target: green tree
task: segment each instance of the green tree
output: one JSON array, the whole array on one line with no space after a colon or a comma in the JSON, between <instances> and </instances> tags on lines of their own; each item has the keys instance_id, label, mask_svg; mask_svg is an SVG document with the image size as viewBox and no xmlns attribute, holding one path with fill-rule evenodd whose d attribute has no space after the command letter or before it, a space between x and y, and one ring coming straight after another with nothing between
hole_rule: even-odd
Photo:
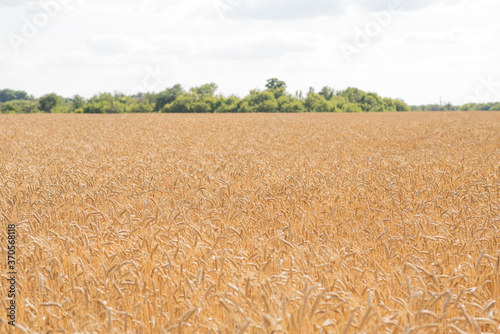
<instances>
[{"instance_id":1,"label":"green tree","mask_svg":"<svg viewBox=\"0 0 500 334\"><path fill-rule=\"evenodd\" d=\"M227 98L221 95L217 99L215 110L216 113L235 113L239 111L238 109L238 105L240 101L240 99L235 96L231 96L227 97Z\"/></svg>"},{"instance_id":2,"label":"green tree","mask_svg":"<svg viewBox=\"0 0 500 334\"><path fill-rule=\"evenodd\" d=\"M297 98L289 94L285 94L277 99L277 100L279 107L279 112L290 113L297 113L306 111L303 102Z\"/></svg>"},{"instance_id":3,"label":"green tree","mask_svg":"<svg viewBox=\"0 0 500 334\"><path fill-rule=\"evenodd\" d=\"M132 106L138 102L135 99L129 96L126 96L122 94L117 94L113 95L109 93L102 93L91 98L86 105L83 111L85 113L102 113L106 114L113 113L126 113L132 111Z\"/></svg>"},{"instance_id":4,"label":"green tree","mask_svg":"<svg viewBox=\"0 0 500 334\"><path fill-rule=\"evenodd\" d=\"M169 113L205 113L214 112L217 101L216 97L206 96L202 96L189 92L191 93L186 93L180 96L173 102L167 105L163 108L162 112Z\"/></svg>"},{"instance_id":5,"label":"green tree","mask_svg":"<svg viewBox=\"0 0 500 334\"><path fill-rule=\"evenodd\" d=\"M310 93L307 97L304 102L304 107L310 112L327 112L332 111L332 107L331 106L323 95L318 94L314 93Z\"/></svg>"},{"instance_id":6,"label":"green tree","mask_svg":"<svg viewBox=\"0 0 500 334\"><path fill-rule=\"evenodd\" d=\"M154 112L154 106L149 103L150 102L146 100L142 100L142 101L132 104L130 108L130 112L135 113L150 113Z\"/></svg>"},{"instance_id":7,"label":"green tree","mask_svg":"<svg viewBox=\"0 0 500 334\"><path fill-rule=\"evenodd\" d=\"M1 112L3 113L10 114L19 113L23 112L19 106L19 105L10 101L1 104Z\"/></svg>"},{"instance_id":8,"label":"green tree","mask_svg":"<svg viewBox=\"0 0 500 334\"><path fill-rule=\"evenodd\" d=\"M401 99L395 99L394 102L396 106L396 111L402 112L403 111L410 111L410 107Z\"/></svg>"},{"instance_id":9,"label":"green tree","mask_svg":"<svg viewBox=\"0 0 500 334\"><path fill-rule=\"evenodd\" d=\"M280 88L270 89L265 90L271 93L275 96L275 99L278 99L283 96L286 95L286 89L283 87Z\"/></svg>"},{"instance_id":10,"label":"green tree","mask_svg":"<svg viewBox=\"0 0 500 334\"><path fill-rule=\"evenodd\" d=\"M334 96L329 100L331 101L328 101L330 105L331 111L336 112L342 112L344 106L346 102L344 98L339 96Z\"/></svg>"},{"instance_id":11,"label":"green tree","mask_svg":"<svg viewBox=\"0 0 500 334\"><path fill-rule=\"evenodd\" d=\"M273 78L267 80L266 89L267 87L266 91L270 92L274 95L276 99L278 99L286 94L286 83L275 78Z\"/></svg>"},{"instance_id":12,"label":"green tree","mask_svg":"<svg viewBox=\"0 0 500 334\"><path fill-rule=\"evenodd\" d=\"M162 112L179 113L202 113L215 112L217 105L217 99L214 95L218 88L216 84L212 83L208 83L200 86L191 88L188 93L185 93L177 97L173 102L168 104L163 107Z\"/></svg>"},{"instance_id":13,"label":"green tree","mask_svg":"<svg viewBox=\"0 0 500 334\"><path fill-rule=\"evenodd\" d=\"M491 111L500 111L500 102L498 103L496 103L492 105L489 109Z\"/></svg>"},{"instance_id":14,"label":"green tree","mask_svg":"<svg viewBox=\"0 0 500 334\"><path fill-rule=\"evenodd\" d=\"M215 112L217 105L217 99L214 95L218 87L215 83L209 83L198 87L191 88L190 91L179 96L171 103L164 106L161 112L172 113L204 113Z\"/></svg>"},{"instance_id":15,"label":"green tree","mask_svg":"<svg viewBox=\"0 0 500 334\"><path fill-rule=\"evenodd\" d=\"M4 90L0 90L0 103L16 100L29 100L30 98L28 94L24 91L17 91L9 89L2 89Z\"/></svg>"},{"instance_id":16,"label":"green tree","mask_svg":"<svg viewBox=\"0 0 500 334\"><path fill-rule=\"evenodd\" d=\"M389 98L384 98L383 101L384 111L391 111L389 112L397 111L395 101Z\"/></svg>"},{"instance_id":17,"label":"green tree","mask_svg":"<svg viewBox=\"0 0 500 334\"><path fill-rule=\"evenodd\" d=\"M192 93L201 97L213 97L218 88L218 85L214 83L209 83L198 87L191 88L190 90Z\"/></svg>"},{"instance_id":18,"label":"green tree","mask_svg":"<svg viewBox=\"0 0 500 334\"><path fill-rule=\"evenodd\" d=\"M47 94L41 97L39 101L39 109L43 112L47 113L51 113L61 102L61 98L56 94L54 93L50 93L52 94Z\"/></svg>"},{"instance_id":19,"label":"green tree","mask_svg":"<svg viewBox=\"0 0 500 334\"><path fill-rule=\"evenodd\" d=\"M306 111L304 104L300 101L296 99L293 99L289 101L284 103L280 106L280 111L286 113L301 113Z\"/></svg>"},{"instance_id":20,"label":"green tree","mask_svg":"<svg viewBox=\"0 0 500 334\"><path fill-rule=\"evenodd\" d=\"M359 105L354 103L346 103L343 108L343 112L352 113L358 113L363 112L363 111Z\"/></svg>"},{"instance_id":21,"label":"green tree","mask_svg":"<svg viewBox=\"0 0 500 334\"><path fill-rule=\"evenodd\" d=\"M343 97L345 98L347 102L358 104L363 103L363 100L366 94L365 92L359 89L351 87L349 87L346 89L338 92L338 95Z\"/></svg>"},{"instance_id":22,"label":"green tree","mask_svg":"<svg viewBox=\"0 0 500 334\"><path fill-rule=\"evenodd\" d=\"M283 81L281 81L276 78L272 78L267 80L266 88L271 90L272 89L277 89L282 88L286 89L287 87L286 83Z\"/></svg>"},{"instance_id":23,"label":"green tree","mask_svg":"<svg viewBox=\"0 0 500 334\"><path fill-rule=\"evenodd\" d=\"M76 113L82 112L86 104L86 102L84 98L82 96L78 95L74 95L74 96L71 101L71 110L74 112L78 112Z\"/></svg>"},{"instance_id":24,"label":"green tree","mask_svg":"<svg viewBox=\"0 0 500 334\"><path fill-rule=\"evenodd\" d=\"M326 100L330 100L334 97L335 93L333 88L326 86L320 90L319 94L325 97Z\"/></svg>"},{"instance_id":25,"label":"green tree","mask_svg":"<svg viewBox=\"0 0 500 334\"><path fill-rule=\"evenodd\" d=\"M303 100L304 99L302 90L298 90L300 91L296 91L295 96L295 98L299 100Z\"/></svg>"},{"instance_id":26,"label":"green tree","mask_svg":"<svg viewBox=\"0 0 500 334\"><path fill-rule=\"evenodd\" d=\"M444 105L444 110L447 111L455 111L456 109L456 107L454 106L449 102Z\"/></svg>"},{"instance_id":27,"label":"green tree","mask_svg":"<svg viewBox=\"0 0 500 334\"><path fill-rule=\"evenodd\" d=\"M180 96L185 93L184 90L180 84L176 84L170 88L168 88L165 90L155 95L154 94L153 100L155 105L154 107L154 111L159 111L163 109L166 105L173 102Z\"/></svg>"},{"instance_id":28,"label":"green tree","mask_svg":"<svg viewBox=\"0 0 500 334\"><path fill-rule=\"evenodd\" d=\"M279 106L274 94L270 91L266 91L252 90L248 96L243 99L240 103L239 108L240 112L278 112Z\"/></svg>"},{"instance_id":29,"label":"green tree","mask_svg":"<svg viewBox=\"0 0 500 334\"><path fill-rule=\"evenodd\" d=\"M3 113L35 113L39 112L38 106L38 102L37 101L29 100L11 100L11 101L4 103L0 103L0 111Z\"/></svg>"},{"instance_id":30,"label":"green tree","mask_svg":"<svg viewBox=\"0 0 500 334\"><path fill-rule=\"evenodd\" d=\"M374 93L367 93L362 96L360 103L359 101L361 109L366 112L371 111L384 111L384 102L382 98L378 95Z\"/></svg>"}]
</instances>

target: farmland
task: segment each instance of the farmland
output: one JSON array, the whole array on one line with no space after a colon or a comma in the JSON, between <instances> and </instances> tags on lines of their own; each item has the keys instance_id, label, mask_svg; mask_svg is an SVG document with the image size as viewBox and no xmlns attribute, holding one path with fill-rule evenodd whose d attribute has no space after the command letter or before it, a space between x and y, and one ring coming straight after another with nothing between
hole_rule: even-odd
<instances>
[{"instance_id":1,"label":"farmland","mask_svg":"<svg viewBox=\"0 0 500 334\"><path fill-rule=\"evenodd\" d=\"M176 333L498 333L500 329L500 137L500 112L458 112L452 113L278 114L234 114L4 115L0 116L0 201L1 239L0 332L15 332L7 323L7 224L17 224L17 332Z\"/></svg>"}]
</instances>

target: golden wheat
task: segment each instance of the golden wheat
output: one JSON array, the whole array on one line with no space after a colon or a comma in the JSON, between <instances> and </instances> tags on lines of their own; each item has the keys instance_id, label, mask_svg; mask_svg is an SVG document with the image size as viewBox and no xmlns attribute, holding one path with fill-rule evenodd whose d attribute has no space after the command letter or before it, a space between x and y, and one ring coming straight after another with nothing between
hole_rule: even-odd
<instances>
[{"instance_id":1,"label":"golden wheat","mask_svg":"<svg viewBox=\"0 0 500 334\"><path fill-rule=\"evenodd\" d=\"M500 262L500 113L457 113L236 115L0 115L0 218L2 225L17 224L18 320L20 330L29 333L69 332L128 333L499 333ZM6 268L6 228L2 228L1 268ZM0 290L1 309L6 309L5 269ZM2 310L0 325L1 332L14 332Z\"/></svg>"}]
</instances>

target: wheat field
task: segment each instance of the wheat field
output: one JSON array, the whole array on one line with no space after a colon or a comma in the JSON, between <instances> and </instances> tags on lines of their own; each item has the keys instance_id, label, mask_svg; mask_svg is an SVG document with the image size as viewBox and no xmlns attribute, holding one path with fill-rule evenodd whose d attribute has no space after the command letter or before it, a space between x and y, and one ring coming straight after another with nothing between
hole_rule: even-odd
<instances>
[{"instance_id":1,"label":"wheat field","mask_svg":"<svg viewBox=\"0 0 500 334\"><path fill-rule=\"evenodd\" d=\"M2 270L0 328L1 333L441 333L500 333L500 112L434 113L175 115L0 115L0 209L2 254L0 261ZM8 224L17 224L17 329L7 324L6 245Z\"/></svg>"}]
</instances>

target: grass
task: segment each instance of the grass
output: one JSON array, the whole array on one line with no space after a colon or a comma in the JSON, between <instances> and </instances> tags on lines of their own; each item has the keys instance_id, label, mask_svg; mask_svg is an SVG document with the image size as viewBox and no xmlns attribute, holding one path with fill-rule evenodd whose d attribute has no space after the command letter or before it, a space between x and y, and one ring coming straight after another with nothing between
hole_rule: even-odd
<instances>
[{"instance_id":1,"label":"grass","mask_svg":"<svg viewBox=\"0 0 500 334\"><path fill-rule=\"evenodd\" d=\"M499 333L500 271L500 113L456 113L192 115L0 115L0 221L17 224L18 323L25 332L179 333ZM0 332L12 332L4 310L0 317ZM7 228L3 228L1 266L5 269ZM6 309L7 286L0 285L0 308Z\"/></svg>"}]
</instances>

